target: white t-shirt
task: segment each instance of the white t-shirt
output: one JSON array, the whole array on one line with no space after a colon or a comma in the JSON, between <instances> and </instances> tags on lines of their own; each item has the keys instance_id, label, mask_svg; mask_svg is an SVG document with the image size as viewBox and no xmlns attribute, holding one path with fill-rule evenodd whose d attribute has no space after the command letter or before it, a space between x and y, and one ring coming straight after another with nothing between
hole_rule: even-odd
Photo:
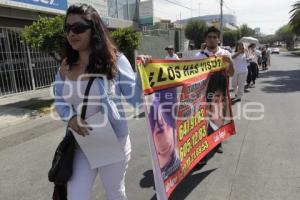
<instances>
[{"instance_id":1,"label":"white t-shirt","mask_svg":"<svg viewBox=\"0 0 300 200\"><path fill-rule=\"evenodd\" d=\"M261 57L262 53L260 50L256 49L256 55L257 57Z\"/></svg>"},{"instance_id":2,"label":"white t-shirt","mask_svg":"<svg viewBox=\"0 0 300 200\"><path fill-rule=\"evenodd\" d=\"M231 55L229 51L221 48L219 47L217 47L217 49L216 53L214 53L208 50L207 48L202 51L201 51L197 53L196 53L194 58L197 59L203 59L207 58L207 54L210 58L210 56L229 56L227 57L231 58Z\"/></svg>"},{"instance_id":3,"label":"white t-shirt","mask_svg":"<svg viewBox=\"0 0 300 200\"><path fill-rule=\"evenodd\" d=\"M179 56L178 58L177 54L174 53L172 57L168 55L164 58L167 60L179 60Z\"/></svg>"},{"instance_id":4,"label":"white t-shirt","mask_svg":"<svg viewBox=\"0 0 300 200\"><path fill-rule=\"evenodd\" d=\"M257 55L256 51L254 52L252 51L248 51L247 57L249 62L255 62L256 64L257 60Z\"/></svg>"},{"instance_id":5,"label":"white t-shirt","mask_svg":"<svg viewBox=\"0 0 300 200\"><path fill-rule=\"evenodd\" d=\"M248 72L248 68L246 67L250 64L247 62L247 58L245 53L241 54L238 55L238 56L233 59L235 70L236 73L241 73ZM234 55L236 52L233 54Z\"/></svg>"}]
</instances>

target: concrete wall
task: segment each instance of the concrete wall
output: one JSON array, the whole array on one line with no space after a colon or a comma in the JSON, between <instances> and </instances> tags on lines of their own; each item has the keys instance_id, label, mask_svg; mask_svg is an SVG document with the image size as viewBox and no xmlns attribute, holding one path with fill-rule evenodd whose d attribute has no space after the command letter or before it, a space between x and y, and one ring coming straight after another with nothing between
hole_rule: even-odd
<instances>
[{"instance_id":1,"label":"concrete wall","mask_svg":"<svg viewBox=\"0 0 300 200\"><path fill-rule=\"evenodd\" d=\"M156 34L154 30L150 35L150 33L146 35L144 33L142 36L142 40L140 48L137 51L138 54L145 54L150 55L154 58L164 58L166 54L165 47L169 45L174 45L175 31L173 30L169 30L167 31L166 31L159 33L159 31L156 32Z\"/></svg>"}]
</instances>

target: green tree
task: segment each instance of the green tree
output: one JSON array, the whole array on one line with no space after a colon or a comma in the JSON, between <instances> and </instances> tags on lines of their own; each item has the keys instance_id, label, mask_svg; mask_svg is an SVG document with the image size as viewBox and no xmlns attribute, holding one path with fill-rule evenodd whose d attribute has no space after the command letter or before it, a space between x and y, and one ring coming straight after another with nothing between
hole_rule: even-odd
<instances>
[{"instance_id":1,"label":"green tree","mask_svg":"<svg viewBox=\"0 0 300 200\"><path fill-rule=\"evenodd\" d=\"M223 34L223 45L226 46L231 46L231 47L235 46L238 41L240 38L240 31L238 30L230 30L224 29Z\"/></svg>"},{"instance_id":2,"label":"green tree","mask_svg":"<svg viewBox=\"0 0 300 200\"><path fill-rule=\"evenodd\" d=\"M291 6L293 7L292 10L289 12L292 14L290 20L290 22L289 22L291 26L294 33L299 34L300 34L300 1L298 1Z\"/></svg>"},{"instance_id":3,"label":"green tree","mask_svg":"<svg viewBox=\"0 0 300 200\"><path fill-rule=\"evenodd\" d=\"M54 17L40 17L38 21L34 22L32 25L28 26L24 27L26 28L21 32L21 35L24 41L31 46L35 48L39 48L42 51L47 53L51 56L58 61L60 61L62 54L63 50L64 38L63 23L64 25L64 16L56 16Z\"/></svg>"},{"instance_id":4,"label":"green tree","mask_svg":"<svg viewBox=\"0 0 300 200\"><path fill-rule=\"evenodd\" d=\"M130 62L133 67L135 65L134 50L136 50L139 46L141 42L141 35L137 32L131 27L126 28L118 29L117 29L112 32L112 36L118 48L121 52L123 52Z\"/></svg>"},{"instance_id":5,"label":"green tree","mask_svg":"<svg viewBox=\"0 0 300 200\"><path fill-rule=\"evenodd\" d=\"M139 47L139 46L141 42L141 35L137 32L131 27L129 27L127 28L117 29L112 32L112 36L119 50L125 54L130 54Z\"/></svg>"},{"instance_id":6,"label":"green tree","mask_svg":"<svg viewBox=\"0 0 300 200\"><path fill-rule=\"evenodd\" d=\"M243 24L243 26L242 24L240 28L239 28L241 36L242 37L255 36L255 30L254 30L249 27L248 26L247 24Z\"/></svg>"},{"instance_id":7,"label":"green tree","mask_svg":"<svg viewBox=\"0 0 300 200\"><path fill-rule=\"evenodd\" d=\"M278 40L283 41L286 43L287 49L291 50L292 49L294 48L294 38L295 34L294 34L292 26L289 24L282 26L281 28L276 31L276 35L278 39Z\"/></svg>"},{"instance_id":8,"label":"green tree","mask_svg":"<svg viewBox=\"0 0 300 200\"><path fill-rule=\"evenodd\" d=\"M208 28L206 24L206 22L199 20L190 20L186 26L185 29L185 34L186 38L193 41L195 45L196 48L201 48L201 43L203 43L205 39L204 37L204 33L207 29Z\"/></svg>"},{"instance_id":9,"label":"green tree","mask_svg":"<svg viewBox=\"0 0 300 200\"><path fill-rule=\"evenodd\" d=\"M271 46L277 41L278 41L277 36L275 35L265 35L267 36L263 36L258 38L261 44L267 44Z\"/></svg>"}]
</instances>

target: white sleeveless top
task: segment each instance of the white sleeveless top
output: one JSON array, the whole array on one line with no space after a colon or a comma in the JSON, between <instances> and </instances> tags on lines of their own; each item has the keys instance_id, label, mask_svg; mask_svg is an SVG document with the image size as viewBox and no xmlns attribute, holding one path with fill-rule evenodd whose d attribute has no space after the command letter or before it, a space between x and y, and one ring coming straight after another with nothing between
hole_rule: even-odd
<instances>
[{"instance_id":1,"label":"white sleeveless top","mask_svg":"<svg viewBox=\"0 0 300 200\"><path fill-rule=\"evenodd\" d=\"M66 103L70 104L73 108L78 114L78 116L80 116L83 103L84 95L88 82L88 80L70 80L66 75L65 78L63 89L63 95L62 95ZM95 114L101 111L104 115L103 109L104 110L102 105L101 103L100 90L98 84L96 80L94 80L91 86L89 93L88 104L85 117L88 118ZM126 138L118 138L124 152L128 159L131 157L127 157L131 151L131 143L128 135ZM76 148L79 148L78 144L76 144Z\"/></svg>"},{"instance_id":2,"label":"white sleeveless top","mask_svg":"<svg viewBox=\"0 0 300 200\"><path fill-rule=\"evenodd\" d=\"M63 89L63 97L65 101L66 102L72 105L74 110L81 115L81 111L83 103L84 95L88 82L88 80L83 80L77 81L71 80L66 76ZM97 81L93 81L93 82L90 89L88 101L88 104L86 112L86 118L88 118L101 110L101 102L100 97L99 86L97 85Z\"/></svg>"}]
</instances>

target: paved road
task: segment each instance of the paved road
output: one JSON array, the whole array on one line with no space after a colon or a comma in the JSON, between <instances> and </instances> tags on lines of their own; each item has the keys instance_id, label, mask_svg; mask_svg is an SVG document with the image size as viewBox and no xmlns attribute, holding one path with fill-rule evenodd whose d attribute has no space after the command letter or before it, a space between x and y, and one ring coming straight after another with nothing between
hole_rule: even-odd
<instances>
[{"instance_id":1,"label":"paved road","mask_svg":"<svg viewBox=\"0 0 300 200\"><path fill-rule=\"evenodd\" d=\"M179 200L293 200L300 199L300 125L299 121L300 117L300 58L281 54L272 56L272 69L262 73L255 87L246 93L241 104L234 105L234 112L238 113L251 102L257 102L262 104L264 108L264 118L260 120L246 120L244 116L236 120L237 134L224 143L224 153L215 155L206 166L193 172L180 186L170 199ZM0 200L43 200L50 199L52 186L47 180L47 173L54 149L63 134L65 124L52 120L48 116L5 128L0 129ZM133 149L132 158L126 178L127 191L129 200L141 200L156 199L151 171L151 164L146 135L147 131L144 119L141 114L141 119L130 120L131 136ZM105 199L104 192L98 181L94 189L94 199L100 200ZM255 117L260 114L250 113L248 117Z\"/></svg>"},{"instance_id":2,"label":"paved road","mask_svg":"<svg viewBox=\"0 0 300 200\"><path fill-rule=\"evenodd\" d=\"M43 103L45 104L45 102L51 101L52 97L50 93L51 89L52 88L42 88L44 89L39 89L35 91L26 92L17 94L14 94L2 97L1 95L0 100L0 130L5 127L29 120L30 118L35 117L38 113L31 109L28 109L28 106L30 106ZM0 139L3 135L3 132L0 132Z\"/></svg>"}]
</instances>

